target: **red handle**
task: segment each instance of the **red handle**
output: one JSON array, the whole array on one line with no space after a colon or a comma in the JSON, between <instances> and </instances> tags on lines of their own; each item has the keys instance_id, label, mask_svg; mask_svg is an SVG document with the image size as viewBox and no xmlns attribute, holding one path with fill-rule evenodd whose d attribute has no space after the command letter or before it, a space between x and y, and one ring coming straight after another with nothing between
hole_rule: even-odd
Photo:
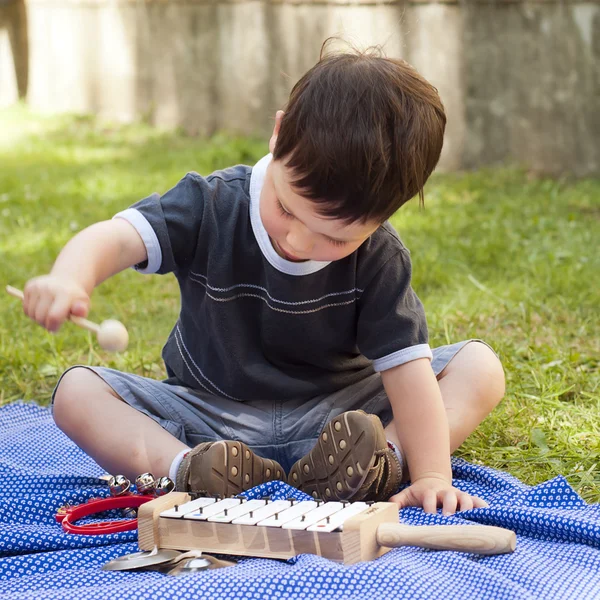
<instances>
[{"instance_id":1,"label":"red handle","mask_svg":"<svg viewBox=\"0 0 600 600\"><path fill-rule=\"evenodd\" d=\"M63 530L68 533L84 535L93 535L115 533L137 529L137 519L132 519L116 521L107 521L77 526L73 522L94 514L114 509L129 508L137 507L153 499L153 496L146 496L130 494L117 497L113 497L94 500L64 510L64 514L59 513L56 517L57 521L61 522Z\"/></svg>"}]
</instances>

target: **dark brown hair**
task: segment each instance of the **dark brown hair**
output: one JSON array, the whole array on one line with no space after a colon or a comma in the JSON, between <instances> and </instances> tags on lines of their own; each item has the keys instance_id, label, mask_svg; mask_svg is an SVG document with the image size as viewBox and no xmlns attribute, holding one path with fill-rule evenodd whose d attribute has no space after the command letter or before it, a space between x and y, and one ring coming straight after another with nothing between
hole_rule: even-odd
<instances>
[{"instance_id":1,"label":"dark brown hair","mask_svg":"<svg viewBox=\"0 0 600 600\"><path fill-rule=\"evenodd\" d=\"M327 40L323 46L320 61L299 80L292 90L281 125L273 156L275 160L282 160L293 173L293 185L299 193L318 204L317 212L323 216L350 222L385 221L402 205L417 194L423 203L423 187L438 162L442 146L446 119L443 106L436 89L403 60L384 57L378 49L326 55Z\"/></svg>"}]
</instances>

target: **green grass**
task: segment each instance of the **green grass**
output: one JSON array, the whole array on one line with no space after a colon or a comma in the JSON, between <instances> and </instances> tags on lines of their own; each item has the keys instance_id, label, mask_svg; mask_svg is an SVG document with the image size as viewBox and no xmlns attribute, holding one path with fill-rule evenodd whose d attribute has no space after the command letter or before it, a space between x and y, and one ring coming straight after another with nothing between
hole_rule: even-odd
<instances>
[{"instance_id":1,"label":"green grass","mask_svg":"<svg viewBox=\"0 0 600 600\"><path fill-rule=\"evenodd\" d=\"M425 211L414 203L404 208L392 219L414 256L414 285L427 308L432 346L472 337L483 337L498 350L507 372L507 396L502 404L467 441L458 454L466 459L510 472L531 485L563 474L587 501L600 502L600 455L599 292L600 180L566 181L530 178L519 169L493 169L464 174L436 175L427 187ZM105 219L151 192L168 190L188 169L204 173L239 162L250 164L266 152L266 142L219 136L204 141L141 126L113 126L85 117L40 117L18 107L0 112L0 283L21 286L31 277L47 272L63 244L77 231L98 220ZM145 277L128 270L102 285L94 294L90 319L118 318L128 325L132 342L127 353L117 356L101 352L88 333L67 323L60 333L52 336L23 316L16 300L0 295L0 405L22 398L46 404L59 372L73 363L96 363L159 378L165 374L159 351L178 313L178 294L174 277Z\"/></svg>"}]
</instances>

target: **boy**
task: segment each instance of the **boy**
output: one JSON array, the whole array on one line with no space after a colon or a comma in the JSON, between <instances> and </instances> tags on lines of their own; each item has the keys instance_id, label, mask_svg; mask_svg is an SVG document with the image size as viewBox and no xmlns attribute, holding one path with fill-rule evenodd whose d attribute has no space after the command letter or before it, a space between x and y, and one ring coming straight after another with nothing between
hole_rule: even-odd
<instances>
[{"instance_id":1,"label":"boy","mask_svg":"<svg viewBox=\"0 0 600 600\"><path fill-rule=\"evenodd\" d=\"M431 513L440 505L447 514L486 503L452 487L450 455L504 396L504 374L496 355L484 344L472 340L430 351L423 307L410 286L410 255L387 220L404 203L421 192L440 155L446 118L436 90L405 62L365 53L324 56L293 88L286 111L277 112L268 154L253 167L237 166L205 177L191 172L163 196L151 195L108 221L95 224L75 236L61 252L50 274L30 281L25 287L24 312L54 332L70 314L86 316L91 292L101 281L131 266L145 273L175 273L181 289L181 313L163 351L169 379L159 382L105 368L75 367L63 374L53 394L53 415L59 427L108 471L133 476L146 471L173 477L180 491L229 495L272 479L283 479L318 498L387 500L409 476L412 485L391 498L400 506L419 505Z\"/></svg>"}]
</instances>

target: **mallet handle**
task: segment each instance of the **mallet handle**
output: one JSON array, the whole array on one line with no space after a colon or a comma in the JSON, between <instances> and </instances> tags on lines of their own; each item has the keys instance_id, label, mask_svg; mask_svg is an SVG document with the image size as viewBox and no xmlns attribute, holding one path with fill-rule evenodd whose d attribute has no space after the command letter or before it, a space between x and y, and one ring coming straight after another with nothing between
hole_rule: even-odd
<instances>
[{"instance_id":1,"label":"mallet handle","mask_svg":"<svg viewBox=\"0 0 600 600\"><path fill-rule=\"evenodd\" d=\"M516 545L516 536L513 531L495 526L473 525L410 526L397 523L381 523L377 529L377 541L379 545L386 547L415 546L437 550L450 550L463 551L489 555L513 552Z\"/></svg>"},{"instance_id":2,"label":"mallet handle","mask_svg":"<svg viewBox=\"0 0 600 600\"><path fill-rule=\"evenodd\" d=\"M100 328L99 325L95 323L84 318L73 315L70 315L70 320L75 324L87 330L97 334ZM6 286L6 291L9 295L13 296L22 300L24 299L24 295L22 291L9 285Z\"/></svg>"}]
</instances>

